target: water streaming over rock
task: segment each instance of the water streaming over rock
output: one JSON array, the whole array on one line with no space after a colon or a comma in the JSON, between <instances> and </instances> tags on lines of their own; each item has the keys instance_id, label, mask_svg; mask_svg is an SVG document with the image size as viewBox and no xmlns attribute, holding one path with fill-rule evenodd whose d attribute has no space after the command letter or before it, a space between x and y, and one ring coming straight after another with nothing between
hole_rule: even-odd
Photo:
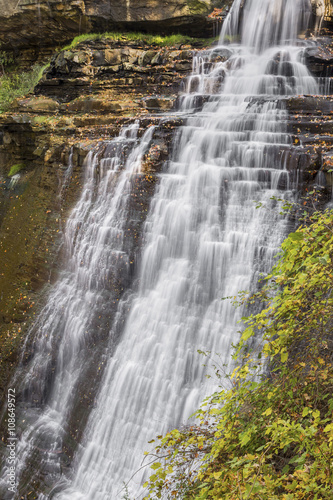
<instances>
[{"instance_id":1,"label":"water streaming over rock","mask_svg":"<svg viewBox=\"0 0 333 500\"><path fill-rule=\"evenodd\" d=\"M101 355L117 305L121 291L129 286L131 270L131 250L126 239L132 182L140 168L142 156L148 147L155 127L149 127L142 138L138 139L139 124L135 123L124 128L117 139L104 144L105 151L90 152L85 161L85 176L82 194L67 223L64 233L64 249L66 265L49 296L47 305L43 309L26 342L26 351L31 351L32 360L18 372L15 383L19 385L21 394L25 395L20 411L25 415L25 426L17 450L19 460L16 470L17 477L24 482L26 473L30 477L36 468L40 468L43 472L57 475L60 470L60 455L64 438L68 433L68 420L75 403L74 393L79 391L82 384L88 392L89 385L85 380L89 375L91 364L102 364ZM5 494L7 489L5 477L0 490Z\"/></svg>"},{"instance_id":2,"label":"water streaming over rock","mask_svg":"<svg viewBox=\"0 0 333 500\"><path fill-rule=\"evenodd\" d=\"M308 27L312 9L310 0L274 0L270 1L264 0L235 0L229 16L222 29L220 40L223 42L229 40L233 41L239 38L242 45L257 52L266 50L268 46L286 45L295 42L298 35Z\"/></svg>"},{"instance_id":3,"label":"water streaming over rock","mask_svg":"<svg viewBox=\"0 0 333 500\"><path fill-rule=\"evenodd\" d=\"M196 349L221 353L221 363L230 364L231 344L238 340L237 321L241 313L222 297L255 287L259 274L269 272L278 247L288 230L288 221L281 215L279 198L292 199L294 186L286 169L290 138L286 132L287 115L279 99L281 95L318 93L317 85L302 63L302 45L296 39L299 32L306 29L311 0L246 0L236 0L222 31L220 46L197 57L185 94L180 100L180 112L188 118L174 138L173 155L162 173L147 219L137 286L114 307L108 308L115 299L112 291L118 278L129 265L122 243L126 217L126 195L129 190L129 170L134 173L154 131L149 129L138 145L134 126L111 143L116 150L112 158L101 162L91 153L86 162L86 179L81 198L69 219L65 233L68 265L50 296L48 304L38 320L34 356L24 382L30 392L46 400L46 405L23 434L18 471L25 469L32 446L45 449L44 439L50 451L42 456L55 478L60 466L54 457L59 449L72 406L71 396L83 382L86 372L83 363L85 349L92 347L86 336L97 327L96 318L106 317L102 329L110 337L109 346L103 344L106 365L81 443L67 477L55 483L51 492L39 495L39 499L56 498L60 500L111 500L122 497L122 487L140 467L147 440L183 423L206 395L214 389ZM119 154L118 145L135 141L123 172L118 171ZM130 482L130 491L139 499L142 495L143 468ZM53 345L57 344L58 357L51 362ZM102 177L96 188L95 175ZM124 324L118 341L119 324Z\"/></svg>"}]
</instances>

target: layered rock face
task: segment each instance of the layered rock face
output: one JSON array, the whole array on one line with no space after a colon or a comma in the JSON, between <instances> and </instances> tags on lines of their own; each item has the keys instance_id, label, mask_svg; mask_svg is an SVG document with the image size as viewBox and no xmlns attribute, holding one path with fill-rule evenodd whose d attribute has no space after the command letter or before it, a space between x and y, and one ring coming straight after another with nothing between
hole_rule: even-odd
<instances>
[{"instance_id":1,"label":"layered rock face","mask_svg":"<svg viewBox=\"0 0 333 500\"><path fill-rule=\"evenodd\" d=\"M193 45L168 47L146 46L142 42L102 39L82 42L74 48L55 53L34 94L16 101L9 112L0 116L0 261L2 266L0 278L0 343L1 347L0 394L4 390L16 365L23 340L46 295L45 289L54 281L62 259L61 236L69 211L82 189L84 157L99 144L102 152L110 138L117 136L122 126L138 120L140 125L139 137L152 123L156 127L149 150L144 157L141 171L133 180L131 207L126 235L130 258L133 263L141 241L143 224L163 166L170 156L175 129L183 124L184 118L176 114L178 93L191 70L193 57L203 48ZM15 47L31 47L34 43L49 44L72 36L81 30L106 29L111 26L139 27L171 30L178 26L186 28L186 19L192 19L194 27L213 6L212 2L177 2L122 2L112 8L111 2L40 2L40 11L35 1L19 2L16 11L14 4L0 0L1 11L6 20L2 32L8 31L7 43ZM332 135L333 97L296 96L292 97L276 97L280 107L289 111L288 130L294 141L285 146L286 164L293 184L304 198L314 189L318 194L318 207L330 200L332 191L333 140ZM320 79L333 74L333 49L330 39L323 39L318 47L309 47L304 54L311 73ZM79 419L84 421L92 403L84 398L89 391L85 385L81 393ZM217 51L211 62L228 59L230 50ZM198 95L198 108L204 104L208 95ZM220 79L212 92L219 93ZM35 21L35 33L31 34L31 24ZM127 281L132 280L133 271L131 267ZM315 8L322 8L321 2L316 0ZM120 287L116 300L125 291ZM77 422L70 422L72 428L78 428ZM319 18L323 12L316 9L316 14Z\"/></svg>"},{"instance_id":2,"label":"layered rock face","mask_svg":"<svg viewBox=\"0 0 333 500\"><path fill-rule=\"evenodd\" d=\"M3 47L11 50L36 46L43 47L52 46L69 40L80 34L95 31L119 30L128 29L162 33L175 32L181 32L198 36L212 35L214 24L214 20L207 17L217 4L221 7L230 6L231 0L71 0L67 1L57 0L0 0L0 23L1 27L0 42Z\"/></svg>"},{"instance_id":3,"label":"layered rock face","mask_svg":"<svg viewBox=\"0 0 333 500\"><path fill-rule=\"evenodd\" d=\"M80 0L0 0L0 44L2 48L13 51L24 50L43 49L65 43L80 34L92 32L102 32L114 30L130 30L164 34L171 33L181 33L197 36L207 37L216 34L220 27L221 20L232 4L232 0ZM330 26L333 16L333 0L311 0L314 15L319 19L324 19ZM218 12L218 16L212 14L215 8Z\"/></svg>"},{"instance_id":4,"label":"layered rock face","mask_svg":"<svg viewBox=\"0 0 333 500\"><path fill-rule=\"evenodd\" d=\"M139 43L100 41L80 43L75 49L62 51L52 58L50 66L36 90L36 95L17 100L9 112L0 116L0 258L1 264L0 287L0 361L0 394L4 389L12 370L16 365L18 352L30 323L39 307L40 293L55 277L62 260L60 239L69 211L83 186L83 162L88 152L99 145L103 153L103 142L117 136L122 126L139 119L141 136L151 123L156 127L150 149L144 159L141 174L136 176L133 190L128 239L134 255L140 245L140 233L161 168L170 153L173 130L184 122L172 110L182 81L191 70L193 56L199 49L192 46L168 47L145 47ZM167 110L171 112L167 116L162 113Z\"/></svg>"}]
</instances>

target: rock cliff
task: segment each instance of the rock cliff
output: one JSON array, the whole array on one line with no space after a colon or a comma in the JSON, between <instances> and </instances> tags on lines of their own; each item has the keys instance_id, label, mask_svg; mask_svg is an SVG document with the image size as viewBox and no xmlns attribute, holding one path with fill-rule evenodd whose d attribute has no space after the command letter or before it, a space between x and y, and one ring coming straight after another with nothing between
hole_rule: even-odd
<instances>
[{"instance_id":1,"label":"rock cliff","mask_svg":"<svg viewBox=\"0 0 333 500\"><path fill-rule=\"evenodd\" d=\"M7 49L12 49L53 46L67 41L80 34L93 31L102 32L110 30L140 30L163 33L180 32L198 36L211 36L216 20L207 17L213 10L215 6L224 7L230 5L231 0L99 0L18 0L0 0L0 44Z\"/></svg>"}]
</instances>

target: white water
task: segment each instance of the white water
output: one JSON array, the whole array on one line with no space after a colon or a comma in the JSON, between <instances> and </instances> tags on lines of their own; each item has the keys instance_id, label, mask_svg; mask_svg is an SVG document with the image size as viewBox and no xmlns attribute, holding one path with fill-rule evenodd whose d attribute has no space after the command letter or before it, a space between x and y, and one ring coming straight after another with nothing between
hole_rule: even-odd
<instances>
[{"instance_id":1,"label":"white water","mask_svg":"<svg viewBox=\"0 0 333 500\"><path fill-rule=\"evenodd\" d=\"M18 458L16 473L18 479L24 474L33 449L37 448L37 463L53 473L60 472L59 457L62 446L62 439L66 432L66 422L73 405L73 397L84 372L84 363L88 363L87 354L96 340L103 341L103 331L110 329L107 323L108 311L118 300L114 290L115 286L121 287L129 272L129 258L124 248L125 229L128 213L128 204L131 191L131 180L140 169L142 156L149 145L154 130L151 126L138 141L139 124L135 123L123 129L119 137L106 145L106 152L89 153L85 161L85 178L82 194L67 223L64 234L65 256L67 263L56 284L30 335L35 337L33 345L34 356L24 376L19 371L15 385L19 384L21 391L28 393L28 407L25 412L25 419L31 420L22 435L16 451ZM6 492L6 470L0 483L0 491ZM45 409L38 409L41 404L46 404Z\"/></svg>"},{"instance_id":2,"label":"white water","mask_svg":"<svg viewBox=\"0 0 333 500\"><path fill-rule=\"evenodd\" d=\"M310 0L245 0L235 0L231 12L223 26L220 39L222 43L228 38L232 40L239 38L242 45L248 48L253 48L257 53L265 49L269 46L273 46L289 44L290 42L294 43L298 36L308 25L312 10ZM242 10L242 4L245 4Z\"/></svg>"},{"instance_id":3,"label":"white water","mask_svg":"<svg viewBox=\"0 0 333 500\"><path fill-rule=\"evenodd\" d=\"M244 17L240 13L241 0L236 0L222 33L221 44L240 35L241 44L217 48L195 60L193 76L188 81L188 94L182 98L182 112L190 115L174 140L174 152L167 171L161 175L145 227L145 240L139 274L139 289L119 303L117 320L126 310L126 319L121 338L115 350L111 341L106 369L82 442L75 457L73 475L56 484L51 494L38 497L65 500L112 500L122 497L122 487L139 468L149 439L183 423L204 397L216 389L207 378L197 348L221 353L221 361L230 364L231 344L238 341L237 322L242 312L220 298L254 287L260 272L268 272L280 243L288 230L288 223L280 213L280 204L270 198L293 198L292 189L286 169L287 151L291 141L286 132L286 114L274 96L317 93L317 85L302 63L301 51L295 35L305 27L310 0L246 0ZM19 471L23 468L40 428L47 427L59 438L71 408L71 396L80 378L82 346L86 344L85 333L92 312L100 299L109 267L116 267L115 256L122 252L115 239L126 217L121 208L128 178L126 170L115 179L113 161L104 162L102 176L105 180L96 190L91 173L97 159L90 158L87 164L87 178L82 196L70 219L66 230L69 277L63 276L56 286L46 309L39 319L40 333L37 338L35 356L26 378L29 387L36 382L36 370L42 369L42 381L48 369L47 355L51 348L51 339L45 338L45 332L59 331L52 323L60 316L67 325L60 341L56 372L47 408L24 434L21 444ZM149 130L144 140L132 153L126 168L134 172L151 136ZM142 496L141 482L146 471L142 470L130 481L129 488L136 498ZM265 207L257 210L255 200ZM85 221L76 233L78 221ZM214 62L220 54L222 61ZM60 446L56 438L53 446Z\"/></svg>"}]
</instances>

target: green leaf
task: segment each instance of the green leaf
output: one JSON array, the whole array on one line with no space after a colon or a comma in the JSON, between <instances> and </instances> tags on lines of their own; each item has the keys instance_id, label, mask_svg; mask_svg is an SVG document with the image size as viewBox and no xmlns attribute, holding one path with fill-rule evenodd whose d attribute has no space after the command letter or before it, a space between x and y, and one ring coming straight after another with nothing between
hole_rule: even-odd
<instances>
[{"instance_id":1,"label":"green leaf","mask_svg":"<svg viewBox=\"0 0 333 500\"><path fill-rule=\"evenodd\" d=\"M306 407L303 409L302 416L302 417L306 417L309 413L312 413L312 410L310 408Z\"/></svg>"},{"instance_id":2,"label":"green leaf","mask_svg":"<svg viewBox=\"0 0 333 500\"><path fill-rule=\"evenodd\" d=\"M325 254L324 255L318 258L319 262L323 265L327 265L331 263L331 259L330 259L329 255Z\"/></svg>"},{"instance_id":3,"label":"green leaf","mask_svg":"<svg viewBox=\"0 0 333 500\"><path fill-rule=\"evenodd\" d=\"M246 433L240 436L240 439L241 437L240 442L241 446L245 446L251 439L251 433Z\"/></svg>"},{"instance_id":4,"label":"green leaf","mask_svg":"<svg viewBox=\"0 0 333 500\"><path fill-rule=\"evenodd\" d=\"M284 474L288 474L289 472L289 465L285 465L282 470L283 475Z\"/></svg>"},{"instance_id":5,"label":"green leaf","mask_svg":"<svg viewBox=\"0 0 333 500\"><path fill-rule=\"evenodd\" d=\"M282 352L281 355L281 362L284 363L288 360L288 353L286 352Z\"/></svg>"},{"instance_id":6,"label":"green leaf","mask_svg":"<svg viewBox=\"0 0 333 500\"><path fill-rule=\"evenodd\" d=\"M269 408L265 410L262 414L263 415L268 416L272 414L272 408Z\"/></svg>"},{"instance_id":7,"label":"green leaf","mask_svg":"<svg viewBox=\"0 0 333 500\"><path fill-rule=\"evenodd\" d=\"M161 467L161 463L157 462L156 462L151 465L151 469L156 470L160 468Z\"/></svg>"},{"instance_id":8,"label":"green leaf","mask_svg":"<svg viewBox=\"0 0 333 500\"><path fill-rule=\"evenodd\" d=\"M304 239L304 234L300 232L296 232L294 233L290 233L288 237L288 239L290 239L294 241L300 241Z\"/></svg>"}]
</instances>

